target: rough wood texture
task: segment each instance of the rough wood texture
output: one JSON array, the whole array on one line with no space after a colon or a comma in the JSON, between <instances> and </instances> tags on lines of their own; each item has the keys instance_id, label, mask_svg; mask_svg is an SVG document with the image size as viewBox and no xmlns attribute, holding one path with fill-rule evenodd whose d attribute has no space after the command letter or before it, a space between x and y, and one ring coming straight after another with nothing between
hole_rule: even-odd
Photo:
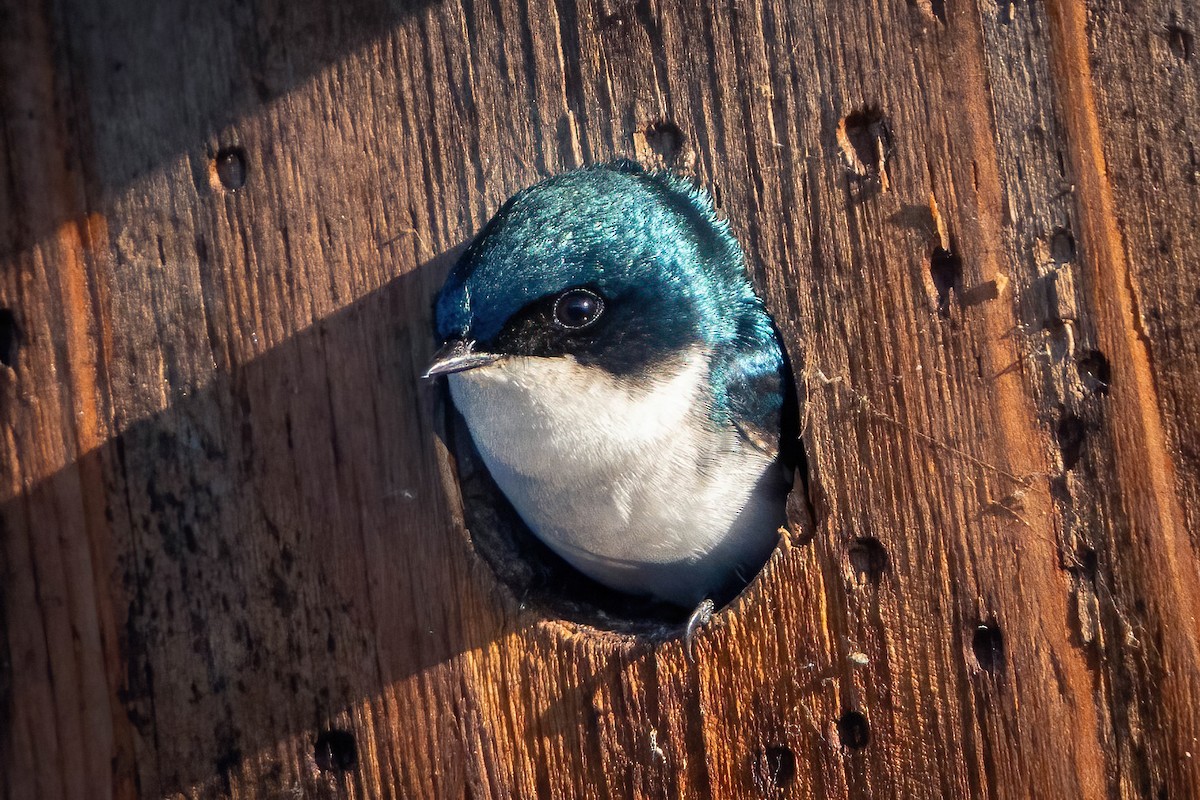
<instances>
[{"instance_id":1,"label":"rough wood texture","mask_svg":"<svg viewBox=\"0 0 1200 800\"><path fill-rule=\"evenodd\" d=\"M1185 0L810 0L734 0L698 10L691 2L307 0L2 0L0 18L0 420L1 431L0 796L13 799L147 796L486 798L525 797L1200 798L1200 175L1200 11ZM463 527L453 459L440 440L437 393L415 377L431 350L430 301L456 248L515 190L565 167L627 155L696 174L733 221L808 392L804 420L813 520L797 501L791 535L750 590L712 622L691 665L676 642L598 632L520 605L477 556Z\"/></svg>"}]
</instances>

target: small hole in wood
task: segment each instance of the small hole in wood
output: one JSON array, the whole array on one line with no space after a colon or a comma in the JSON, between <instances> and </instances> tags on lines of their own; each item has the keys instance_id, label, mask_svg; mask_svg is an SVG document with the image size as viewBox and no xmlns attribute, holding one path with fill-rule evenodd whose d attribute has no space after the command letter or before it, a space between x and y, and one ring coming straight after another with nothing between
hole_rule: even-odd
<instances>
[{"instance_id":1,"label":"small hole in wood","mask_svg":"<svg viewBox=\"0 0 1200 800\"><path fill-rule=\"evenodd\" d=\"M1081 457L1084 443L1087 432L1087 426L1078 416L1065 412L1060 418L1056 427L1055 434L1062 457L1064 471L1071 471L1076 467Z\"/></svg>"},{"instance_id":2,"label":"small hole in wood","mask_svg":"<svg viewBox=\"0 0 1200 800\"><path fill-rule=\"evenodd\" d=\"M659 120L650 123L633 134L635 155L639 161L654 166L671 168L677 166L684 150L685 137L681 129L671 121Z\"/></svg>"},{"instance_id":3,"label":"small hole in wood","mask_svg":"<svg viewBox=\"0 0 1200 800\"><path fill-rule=\"evenodd\" d=\"M760 784L766 788L781 789L786 789L794 783L797 773L797 758L791 749L783 745L775 745L764 748L759 755L757 767L760 774Z\"/></svg>"},{"instance_id":4,"label":"small hole in wood","mask_svg":"<svg viewBox=\"0 0 1200 800\"><path fill-rule=\"evenodd\" d=\"M20 342L20 332L15 315L11 309L0 309L0 362L5 366L16 369L17 364L17 353Z\"/></svg>"},{"instance_id":5,"label":"small hole in wood","mask_svg":"<svg viewBox=\"0 0 1200 800\"><path fill-rule=\"evenodd\" d=\"M861 179L876 180L883 182L885 191L887 182L886 166L892 143L891 131L885 118L879 109L869 108L846 115L840 122L836 131L836 140L844 162L851 173Z\"/></svg>"},{"instance_id":6,"label":"small hole in wood","mask_svg":"<svg viewBox=\"0 0 1200 800\"><path fill-rule=\"evenodd\" d=\"M910 7L915 10L920 17L925 20L930 22L935 21L945 25L947 20L946 15L945 0L908 0Z\"/></svg>"},{"instance_id":7,"label":"small hole in wood","mask_svg":"<svg viewBox=\"0 0 1200 800\"><path fill-rule=\"evenodd\" d=\"M247 171L245 153L239 146L220 149L213 160L210 172L210 183L214 184L213 188L222 187L228 191L235 191L243 187L246 183Z\"/></svg>"},{"instance_id":8,"label":"small hole in wood","mask_svg":"<svg viewBox=\"0 0 1200 800\"><path fill-rule=\"evenodd\" d=\"M939 246L935 248L931 254L929 265L930 275L937 297L937 313L944 318L949 318L952 291L957 291L961 287L963 270L961 257Z\"/></svg>"},{"instance_id":9,"label":"small hole in wood","mask_svg":"<svg viewBox=\"0 0 1200 800\"><path fill-rule=\"evenodd\" d=\"M1186 63L1190 61L1195 51L1194 35L1188 30L1177 25L1168 25L1166 31L1168 46L1174 56Z\"/></svg>"},{"instance_id":10,"label":"small hole in wood","mask_svg":"<svg viewBox=\"0 0 1200 800\"><path fill-rule=\"evenodd\" d=\"M867 718L858 711L851 710L845 712L839 719L837 723L837 730L842 746L854 750L865 748L868 744L870 739L870 727Z\"/></svg>"},{"instance_id":11,"label":"small hole in wood","mask_svg":"<svg viewBox=\"0 0 1200 800\"><path fill-rule=\"evenodd\" d=\"M1087 545L1081 545L1076 552L1076 568L1085 575L1090 578L1095 578L1098 568L1098 555L1095 549Z\"/></svg>"},{"instance_id":12,"label":"small hole in wood","mask_svg":"<svg viewBox=\"0 0 1200 800\"><path fill-rule=\"evenodd\" d=\"M1077 367L1080 378L1086 390L1092 394L1101 395L1107 395L1111 382L1111 366L1104 354L1097 350L1088 350L1077 361Z\"/></svg>"},{"instance_id":13,"label":"small hole in wood","mask_svg":"<svg viewBox=\"0 0 1200 800\"><path fill-rule=\"evenodd\" d=\"M1049 246L1051 258L1058 264L1065 264L1074 262L1076 258L1076 243L1073 234L1067 228L1060 228L1055 230L1050 239Z\"/></svg>"},{"instance_id":14,"label":"small hole in wood","mask_svg":"<svg viewBox=\"0 0 1200 800\"><path fill-rule=\"evenodd\" d=\"M849 547L848 556L852 568L860 583L878 583L889 566L889 555L883 544L877 539L873 537L860 537Z\"/></svg>"},{"instance_id":15,"label":"small hole in wood","mask_svg":"<svg viewBox=\"0 0 1200 800\"><path fill-rule=\"evenodd\" d=\"M975 659L979 667L985 671L992 672L999 670L1003 666L1004 652L1004 639L1000 627L994 622L981 623L976 626L972 639L972 648Z\"/></svg>"},{"instance_id":16,"label":"small hole in wood","mask_svg":"<svg viewBox=\"0 0 1200 800\"><path fill-rule=\"evenodd\" d=\"M352 770L357 765L357 747L354 735L348 731L337 729L333 729L321 733L317 738L314 748L314 758L319 769L328 772L332 771L339 772Z\"/></svg>"}]
</instances>

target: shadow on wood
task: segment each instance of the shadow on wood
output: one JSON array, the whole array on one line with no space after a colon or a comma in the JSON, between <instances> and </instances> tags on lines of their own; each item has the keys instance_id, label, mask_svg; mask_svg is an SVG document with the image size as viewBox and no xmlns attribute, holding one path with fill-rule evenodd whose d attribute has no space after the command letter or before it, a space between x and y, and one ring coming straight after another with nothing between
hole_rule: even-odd
<instances>
[{"instance_id":1,"label":"shadow on wood","mask_svg":"<svg viewBox=\"0 0 1200 800\"><path fill-rule=\"evenodd\" d=\"M129 717L133 749L125 758L142 758L162 724L174 731L171 741L157 741L158 780L164 788L202 785L238 766L243 753L254 752L306 730L327 728L340 711L381 694L382 688L483 644L501 625L501 602L495 618L464 621L456 612L464 591L497 594L487 582L463 574L475 561L444 509L443 487L423 466L434 460L428 429L436 387L421 381L422 357L433 351L427 286L438 284L458 254L456 249L393 281L247 363L237 365L208 386L176 386L170 408L132 423L101 447L0 506L0 517L34 532L34 547L83 527L94 551L126 554L116 562L97 564L96 580L113 591L108 610L117 631L123 678L110 697L114 718ZM37 718L13 722L50 756L58 744L39 740ZM8 586L8 602L53 604L52 598ZM11 692L34 692L23 669L12 677ZM5 574L17 574L28 565L9 563ZM61 669L69 662L50 652L51 662ZM30 565L46 563L43 555L32 555ZM348 674L346 661L362 666ZM74 595L63 603L87 602Z\"/></svg>"}]
</instances>

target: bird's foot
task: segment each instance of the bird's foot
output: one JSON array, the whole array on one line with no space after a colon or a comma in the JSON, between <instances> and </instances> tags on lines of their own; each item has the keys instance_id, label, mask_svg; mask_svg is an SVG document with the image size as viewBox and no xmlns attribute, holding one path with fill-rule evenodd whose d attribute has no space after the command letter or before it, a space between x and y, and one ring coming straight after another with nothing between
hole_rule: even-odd
<instances>
[{"instance_id":1,"label":"bird's foot","mask_svg":"<svg viewBox=\"0 0 1200 800\"><path fill-rule=\"evenodd\" d=\"M691 614L685 626L684 633L684 645L687 658L689 662L695 663L693 647L694 639L699 632L712 618L715 606L712 600L706 598L700 602Z\"/></svg>"}]
</instances>

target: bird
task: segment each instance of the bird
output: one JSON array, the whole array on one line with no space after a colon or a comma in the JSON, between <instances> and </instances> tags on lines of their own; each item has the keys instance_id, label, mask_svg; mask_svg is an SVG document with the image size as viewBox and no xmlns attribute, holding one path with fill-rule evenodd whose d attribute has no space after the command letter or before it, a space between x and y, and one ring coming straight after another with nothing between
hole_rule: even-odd
<instances>
[{"instance_id":1,"label":"bird","mask_svg":"<svg viewBox=\"0 0 1200 800\"><path fill-rule=\"evenodd\" d=\"M694 610L687 634L711 615L714 600L742 587L757 573L777 545L794 467L781 444L792 383L777 329L748 278L742 248L704 190L674 173L616 160L551 176L509 198L472 241L448 274L434 304L439 347L423 376L447 376L451 396L489 473L531 532L575 569L613 590Z\"/></svg>"}]
</instances>

